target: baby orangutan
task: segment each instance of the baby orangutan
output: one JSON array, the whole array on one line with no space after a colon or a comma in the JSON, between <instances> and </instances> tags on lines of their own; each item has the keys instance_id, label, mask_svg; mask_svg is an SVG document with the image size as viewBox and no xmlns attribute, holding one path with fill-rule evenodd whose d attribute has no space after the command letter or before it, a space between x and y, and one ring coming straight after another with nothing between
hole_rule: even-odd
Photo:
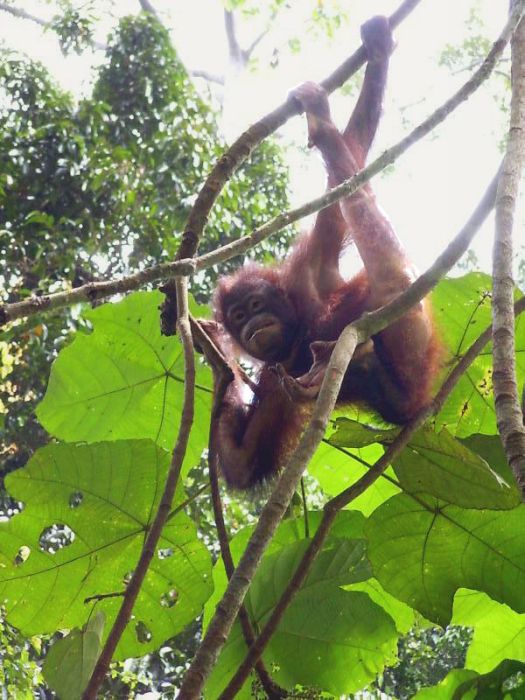
<instances>
[{"instance_id":1,"label":"baby orangutan","mask_svg":"<svg viewBox=\"0 0 525 700\"><path fill-rule=\"evenodd\" d=\"M245 489L275 474L298 439L309 410L304 409L319 390L331 349L344 327L365 312L381 307L404 291L414 279L414 270L390 223L378 206L370 184L318 213L313 230L298 240L284 264L267 267L250 264L219 281L215 296L215 321L204 324L206 329L234 366L236 353L247 355L260 365L250 405L243 398L242 381L239 377L229 385L218 419L217 446L221 469L229 485ZM337 403L365 402L389 422L405 423L426 403L438 366L438 346L427 301L422 302L397 321L359 347L346 372ZM332 123L327 96L320 86L308 82L293 91L289 97L306 112L309 143L320 151L326 166L330 188L362 170L379 121L393 40L387 18L374 16L361 29L368 60L363 86L354 110L343 133ZM347 282L339 272L339 257L346 242L353 239L365 268Z\"/></svg>"}]
</instances>

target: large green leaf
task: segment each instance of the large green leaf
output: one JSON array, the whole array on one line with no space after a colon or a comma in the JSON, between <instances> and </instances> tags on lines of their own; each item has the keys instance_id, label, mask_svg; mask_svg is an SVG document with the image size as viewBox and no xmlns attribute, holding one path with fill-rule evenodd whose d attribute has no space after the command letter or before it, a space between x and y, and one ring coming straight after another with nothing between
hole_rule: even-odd
<instances>
[{"instance_id":1,"label":"large green leaf","mask_svg":"<svg viewBox=\"0 0 525 700\"><path fill-rule=\"evenodd\" d=\"M264 555L266 557L279 552L288 545L306 541L305 536L305 527L303 518L290 518L281 522L266 549ZM340 539L359 540L364 539L364 526L366 521L362 514L356 511L343 511L338 514L330 530L330 536ZM214 590L205 607L204 619L205 628L214 613L216 606L223 594L227 584L227 579L221 559L220 557L213 569ZM247 546L250 538L253 533L254 526L249 526L244 528L235 535L230 542L230 549L235 564L239 561ZM308 511L308 517L310 536L315 533L323 516L322 511Z\"/></svg>"},{"instance_id":2,"label":"large green leaf","mask_svg":"<svg viewBox=\"0 0 525 700\"><path fill-rule=\"evenodd\" d=\"M93 609L104 612L109 628L120 605L125 582L137 563L147 530L155 514L163 488L170 459L168 454L149 441L121 441L90 445L50 445L38 451L26 467L9 475L6 481L9 492L26 505L22 511L0 526L0 595L12 623L27 635L83 626ZM209 553L198 538L192 522L182 510L173 514L165 528L134 609L134 620L128 625L116 652L119 658L142 655L180 631L199 614L211 591L211 565ZM74 540L56 551L42 547L42 538L54 525L68 526ZM182 503L184 493L179 488L174 505Z\"/></svg>"},{"instance_id":3,"label":"large green leaf","mask_svg":"<svg viewBox=\"0 0 525 700\"><path fill-rule=\"evenodd\" d=\"M347 417L340 416L334 421L335 432L329 436L329 440L330 444L340 447L346 448L350 447L357 448L361 448L376 443L389 443L396 437L399 432L399 428L384 429L371 426L361 423Z\"/></svg>"},{"instance_id":4,"label":"large green leaf","mask_svg":"<svg viewBox=\"0 0 525 700\"><path fill-rule=\"evenodd\" d=\"M414 624L415 616L415 612L412 608L385 591L377 579L373 578L368 578L370 579L345 586L345 590L360 591L366 593L372 600L386 611L393 620L400 635L406 635Z\"/></svg>"},{"instance_id":5,"label":"large green leaf","mask_svg":"<svg viewBox=\"0 0 525 700\"><path fill-rule=\"evenodd\" d=\"M394 469L404 490L415 494L423 492L443 499L450 503L469 508L512 509L521 503L521 496L513 479L508 484L492 469L483 458L470 450L444 429L437 433L430 429L424 429L417 432L411 439L409 444L393 462Z\"/></svg>"},{"instance_id":6,"label":"large green leaf","mask_svg":"<svg viewBox=\"0 0 525 700\"><path fill-rule=\"evenodd\" d=\"M467 653L466 666L480 673L487 673L491 671L502 662L509 659L525 663L525 614L520 614L511 609L506 605L494 601L485 594L474 591L462 590L457 593L455 598L453 619L454 623L473 628L473 637Z\"/></svg>"},{"instance_id":7,"label":"large green leaf","mask_svg":"<svg viewBox=\"0 0 525 700\"><path fill-rule=\"evenodd\" d=\"M370 574L368 563L364 555L363 540L340 538L360 536L362 519L357 512L343 512L336 520L332 534L313 566L307 579L286 612L263 657L269 670L273 668L276 680L289 689L297 684L314 685L337 695L358 689L370 681L395 655L397 632L391 618L363 592L342 590L340 586L367 580ZM279 528L250 588L245 603L256 629L264 625L310 541L302 538L302 529L296 521L288 521ZM216 698L247 652L239 627L235 626L207 685L206 697ZM214 569L215 593L206 606L208 619L225 583L224 571L220 559ZM232 540L232 551L236 560L244 548L250 530ZM320 514L310 513L310 526L314 532L319 522ZM250 698L250 684L246 683L240 698Z\"/></svg>"},{"instance_id":8,"label":"large green leaf","mask_svg":"<svg viewBox=\"0 0 525 700\"><path fill-rule=\"evenodd\" d=\"M102 637L105 620L103 612L96 612L87 622L83 629L74 629L65 637L55 642L51 647L44 662L43 671L46 681L57 694L60 700L78 700L86 687L101 650Z\"/></svg>"},{"instance_id":9,"label":"large green leaf","mask_svg":"<svg viewBox=\"0 0 525 700\"><path fill-rule=\"evenodd\" d=\"M158 309L163 297L159 292L138 292L115 304L106 304L86 314L94 326L90 335L78 334L73 343L61 351L52 368L46 395L37 410L38 419L50 433L63 440L94 442L105 440L148 438L167 449L172 449L180 422L183 397L184 365L180 342L174 337L165 337L160 334ZM185 465L196 465L207 442L211 385L210 371L201 363L197 362L196 417L193 424Z\"/></svg>"},{"instance_id":10,"label":"large green leaf","mask_svg":"<svg viewBox=\"0 0 525 700\"><path fill-rule=\"evenodd\" d=\"M523 700L525 688L525 682L523 673L525 666L519 663L510 661L504 661L490 673L481 675L469 669L454 669L436 686L421 689L413 696L413 700ZM508 680L517 674L521 674L519 678L513 679L512 688L508 684Z\"/></svg>"},{"instance_id":11,"label":"large green leaf","mask_svg":"<svg viewBox=\"0 0 525 700\"><path fill-rule=\"evenodd\" d=\"M391 618L364 593L343 590L327 584L302 589L287 610L264 656L265 661L270 664L280 664L276 677L279 683L291 689L296 684L318 687L337 696L354 692L371 682L386 664L395 662L396 657L398 633Z\"/></svg>"},{"instance_id":12,"label":"large green leaf","mask_svg":"<svg viewBox=\"0 0 525 700\"><path fill-rule=\"evenodd\" d=\"M490 277L482 273L470 273L460 278L448 279L441 281L432 295L433 308L439 331L452 355L452 360L460 359L473 342L491 323L491 284ZM438 416L438 424L446 426L454 435L465 436L475 433L490 434L497 433L492 387L492 367L491 348L489 344L461 378ZM522 314L518 319L516 327L516 358L518 375L521 382L525 376L525 320Z\"/></svg>"},{"instance_id":13,"label":"large green leaf","mask_svg":"<svg viewBox=\"0 0 525 700\"><path fill-rule=\"evenodd\" d=\"M476 696L476 688L471 688L470 681L476 682L478 678L478 674L473 671L465 669L452 669L442 681L435 686L422 688L413 696L413 700L473 700Z\"/></svg>"},{"instance_id":14,"label":"large green leaf","mask_svg":"<svg viewBox=\"0 0 525 700\"><path fill-rule=\"evenodd\" d=\"M309 473L317 479L322 489L327 495L335 496L353 484L364 474L369 470L367 465L371 465L385 452L380 444L373 444L360 448L349 448L337 447L324 440L319 446L310 462L308 469ZM399 491L393 471L390 467L372 486L351 503L351 508L359 510L367 515Z\"/></svg>"},{"instance_id":15,"label":"large green leaf","mask_svg":"<svg viewBox=\"0 0 525 700\"><path fill-rule=\"evenodd\" d=\"M467 587L485 592L495 599L509 605L518 612L525 612L525 598L523 594L525 583L525 504L509 511L467 510L441 502L428 496L415 499L407 495L397 495L371 514L366 530L369 540L368 553L375 575L386 590L421 612L425 617L444 625L450 620L453 596L458 587Z\"/></svg>"},{"instance_id":16,"label":"large green leaf","mask_svg":"<svg viewBox=\"0 0 525 700\"><path fill-rule=\"evenodd\" d=\"M490 465L491 469L501 476L507 483L515 485L515 477L513 472L507 461L504 449L499 435L493 436L475 434L461 440L469 449L478 454Z\"/></svg>"},{"instance_id":17,"label":"large green leaf","mask_svg":"<svg viewBox=\"0 0 525 700\"><path fill-rule=\"evenodd\" d=\"M424 492L444 499L448 502L470 508L510 509L516 507L522 500L512 475L499 464L501 456L493 445L486 442L492 438L485 436L482 444L491 460L497 462L495 472L491 469L484 458L451 435L447 430L443 429L438 433L428 427L418 431L411 439L408 445L393 462L397 481L389 471L376 483L384 495L395 495L401 489L415 494ZM349 472L348 466L359 457L372 464L384 453L378 444L387 445L396 437L398 431L372 428L344 418L338 418L335 432L327 438L329 443L348 456L345 471L343 461L338 465L340 473L334 474L333 464L336 459L327 448L318 450L312 473L318 477L323 487L338 486L344 489L368 469L360 464ZM378 495L375 491L373 505L377 506ZM506 482L499 474L503 471L508 478ZM481 445L479 438L474 446Z\"/></svg>"}]
</instances>

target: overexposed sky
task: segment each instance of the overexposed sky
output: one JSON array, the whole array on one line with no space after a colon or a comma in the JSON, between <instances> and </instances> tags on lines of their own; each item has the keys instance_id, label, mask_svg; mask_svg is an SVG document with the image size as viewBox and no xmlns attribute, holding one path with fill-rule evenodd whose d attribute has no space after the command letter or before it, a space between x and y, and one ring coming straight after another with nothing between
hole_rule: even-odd
<instances>
[{"instance_id":1,"label":"overexposed sky","mask_svg":"<svg viewBox=\"0 0 525 700\"><path fill-rule=\"evenodd\" d=\"M501 157L498 147L505 124L500 109L489 90L481 90L455 112L433 135L412 148L397 163L393 173L373 180L380 204L392 220L399 235L420 270L428 266L467 219L496 169ZM227 107L222 127L230 140L254 120L281 103L290 88L306 79L320 80L327 75L359 45L359 25L374 14L392 14L400 0L339 0L349 19L332 40L314 36L307 25L309 2L294 0L258 48L259 70L235 82L226 99ZM466 36L466 22L473 0L424 0L396 32L397 48L392 58L385 110L371 158L399 139L443 101L469 77L465 71L451 77L449 69L438 66L437 58L448 43L458 43ZM221 0L152 0L172 34L173 42L187 66L221 74L227 67ZM88 92L94 68L104 58L101 52L63 58L54 35L29 22L15 19L2 12L0 16L0 38L5 45L25 52L47 65L58 82L77 96ZM324 171L316 154L289 149L294 205L320 194L324 188ZM488 35L495 40L505 22L508 3L478 0L477 4ZM291 35L300 37L303 50L296 56L283 52L277 69L267 68L267 59L276 45L285 47ZM475 247L485 268L489 267L493 224L486 226ZM305 142L304 118L296 118L282 129L283 141ZM352 99L335 94L330 102L337 122L342 125L352 109ZM49 17L53 10L44 0L17 0L17 5L40 17ZM114 0L111 6L115 17L137 12L137 0ZM242 23L238 33L249 44L256 31L254 24ZM102 28L98 39L104 42L109 23Z\"/></svg>"}]
</instances>

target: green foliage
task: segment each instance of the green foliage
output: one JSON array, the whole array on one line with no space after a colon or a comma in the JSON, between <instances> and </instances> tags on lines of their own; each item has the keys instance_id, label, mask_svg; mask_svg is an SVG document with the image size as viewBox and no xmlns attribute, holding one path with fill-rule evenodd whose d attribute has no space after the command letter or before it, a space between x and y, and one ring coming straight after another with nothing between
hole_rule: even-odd
<instances>
[{"instance_id":1,"label":"green foliage","mask_svg":"<svg viewBox=\"0 0 525 700\"><path fill-rule=\"evenodd\" d=\"M401 700L412 698L421 686L433 686L419 692L429 693L429 698L454 698L448 693L454 691L458 683L476 676L475 672L463 669L466 651L471 635L467 628L452 626L443 631L438 628L416 624L406 636L399 642L399 663L394 667L386 670L380 684L382 690ZM450 668L459 669L453 671L443 680Z\"/></svg>"},{"instance_id":2,"label":"green foliage","mask_svg":"<svg viewBox=\"0 0 525 700\"><path fill-rule=\"evenodd\" d=\"M525 663L525 615L517 612L509 607L490 598L486 594L470 590L461 590L455 595L453 621L459 624L473 628L473 637L467 653L467 666L482 674L490 672L494 667L508 659ZM498 629L498 634L493 633Z\"/></svg>"},{"instance_id":3,"label":"green foliage","mask_svg":"<svg viewBox=\"0 0 525 700\"><path fill-rule=\"evenodd\" d=\"M277 681L291 690L297 685L315 685L337 695L355 690L366 684L395 653L397 634L392 619L365 593L355 590L342 590L342 585L369 579L370 572L363 547L362 532L362 518L356 513L341 513L333 527L332 535L327 541L299 592L286 612L264 655L268 668L274 668ZM308 543L303 537L301 523L291 520L280 526L250 588L245 604L257 629L263 626L296 567ZM215 698L244 656L246 649L238 624L232 633L207 686L207 697ZM227 583L221 559L214 568L215 592L206 607L208 618ZM244 530L231 541L233 559L239 559L251 530ZM314 531L319 521L318 513L311 513L311 525ZM244 697L250 697L248 683L244 690Z\"/></svg>"},{"instance_id":4,"label":"green foliage","mask_svg":"<svg viewBox=\"0 0 525 700\"><path fill-rule=\"evenodd\" d=\"M403 494L394 497L374 511L368 522L369 557L375 574L386 590L409 604L429 619L441 624L447 624L451 618L453 595L459 587L470 587L487 593L496 600L506 603L519 612L525 612L525 603L522 593L525 580L525 572L522 566L523 540L522 536L525 526L525 506L521 505L510 511L466 510L425 495L416 498Z\"/></svg>"},{"instance_id":5,"label":"green foliage","mask_svg":"<svg viewBox=\"0 0 525 700\"><path fill-rule=\"evenodd\" d=\"M101 650L102 638L105 620L104 613L96 612L87 622L82 629L75 629L68 635L55 643L51 648L46 658L43 669L45 679L62 700L75 700L80 697L88 682Z\"/></svg>"},{"instance_id":6,"label":"green foliage","mask_svg":"<svg viewBox=\"0 0 525 700\"><path fill-rule=\"evenodd\" d=\"M465 23L466 27L465 37L460 44L447 44L442 51L439 60L439 65L443 66L455 74L462 72L471 72L478 68L492 47L493 38L481 19L479 13L479 9L476 2L471 9ZM507 113L509 108L508 96L510 88L510 70L508 62L505 57L500 59L500 63L487 80L487 86L502 112ZM501 135L502 147L505 136L502 131Z\"/></svg>"},{"instance_id":7,"label":"green foliage","mask_svg":"<svg viewBox=\"0 0 525 700\"><path fill-rule=\"evenodd\" d=\"M153 17L146 15L122 20L110 40L105 61L99 69L92 94L78 105L55 85L42 65L3 51L0 66L0 266L0 296L9 302L37 292L76 286L101 276L128 273L146 265L173 259L191 203L212 166L225 147L217 132L215 115L194 90L166 32ZM0 381L0 407L10 405L0 447L5 471L24 464L32 452L46 440L34 417L34 408L45 387L51 361L77 328L77 314L64 313L35 319L4 338L11 360L8 381ZM287 206L287 172L276 144L267 143L257 150L225 190L211 217L202 250L208 250L248 232ZM76 41L85 41L90 12L84 5L81 18L74 6L66 2L57 29L70 49ZM201 300L207 300L218 274L214 271L200 275L194 289ZM290 233L286 233L263 249L281 255Z\"/></svg>"},{"instance_id":8,"label":"green foliage","mask_svg":"<svg viewBox=\"0 0 525 700\"><path fill-rule=\"evenodd\" d=\"M121 603L121 594L136 564L148 529L158 506L170 459L169 455L149 441L120 441L91 445L50 445L39 450L26 467L9 475L5 483L11 494L25 505L23 510L1 526L0 560L1 564L0 594L5 601L8 618L28 635L83 626L93 611L105 613L106 620L112 621ZM117 649L117 659L144 654L181 630L198 615L211 591L209 553L199 540L193 523L180 507L184 500L183 490L179 487L171 513L134 609L134 620L128 625ZM67 539L49 544L49 533L53 528L65 531Z\"/></svg>"},{"instance_id":9,"label":"green foliage","mask_svg":"<svg viewBox=\"0 0 525 700\"><path fill-rule=\"evenodd\" d=\"M173 446L181 416L181 391L184 381L182 349L178 338L161 336L158 318L158 308L163 296L158 292L139 292L116 304L104 305L86 314L94 326L91 335L79 334L73 343L62 351L53 366L46 394L37 411L39 420L52 435L64 440L89 442L137 438L149 438L167 450ZM207 419L211 404L211 371L200 362L197 367L197 382L196 403L202 419L193 423L188 454L188 466L196 466L207 443Z\"/></svg>"},{"instance_id":10,"label":"green foliage","mask_svg":"<svg viewBox=\"0 0 525 700\"><path fill-rule=\"evenodd\" d=\"M450 697L464 687L464 697L484 697L496 682L494 668L509 659L525 664L522 652L525 512L495 433L491 392L479 379L486 376L489 358L483 354L470 369L469 419L458 414L459 396L452 396L436 423L421 429L378 482L339 516L307 579L291 603L263 656L275 679L291 691L308 686L338 696L373 684L384 689L412 688L414 692L424 683L441 683L427 697ZM87 312L83 331L58 355L38 415L47 430L67 443L39 450L26 468L15 472L7 480L9 491L25 508L2 526L2 586L9 620L29 634L76 627L77 631L54 652L78 662L79 636L92 611L104 611L110 629L127 576L136 563L145 529L153 516L166 473L169 453L180 419L184 378L179 340L161 337L158 327L159 293L140 292ZM196 621L204 606L206 625L227 583L220 557L210 576L210 559L190 520L177 506L185 502L181 482L173 512L118 652L120 658L158 649L190 623L184 638L195 644ZM379 457L399 429L361 422L372 415L359 411L360 423L340 411L310 467L326 497L347 487ZM256 630L264 625L309 543L303 521L292 516L279 527L247 595L246 607ZM436 313L455 362L487 323L489 295L484 277L472 274L442 283L435 292ZM191 494L191 511L211 549L216 552L207 498L199 496L210 409L211 384L209 371L198 358L195 419L183 474ZM246 650L239 626L235 626L206 689L207 697L215 699L241 661ZM235 530L246 516L245 507L234 494L226 496L228 522ZM407 634L418 612L435 623L462 625L441 633L415 628ZM234 561L242 556L252 529L247 527L231 540ZM465 671L443 677L454 664L462 666L472 633ZM310 538L320 522L320 511L309 513ZM524 347L518 334L518 370L523 378ZM242 692L247 699L257 692L249 679ZM456 591L466 588L475 589L469 598ZM409 660L420 672L408 671ZM204 312L193 304L192 313Z\"/></svg>"},{"instance_id":11,"label":"green foliage","mask_svg":"<svg viewBox=\"0 0 525 700\"><path fill-rule=\"evenodd\" d=\"M459 669L451 671L442 682L433 688L423 688L414 696L414 700L520 700L524 697L525 685L525 665L506 661L489 673L482 675L466 669Z\"/></svg>"},{"instance_id":12,"label":"green foliage","mask_svg":"<svg viewBox=\"0 0 525 700\"><path fill-rule=\"evenodd\" d=\"M6 623L3 610L0 619L0 686L9 698L17 698L17 700L32 700L34 688L41 682L41 673L40 668L35 659L41 652L41 640L37 638L25 638L15 629Z\"/></svg>"},{"instance_id":13,"label":"green foliage","mask_svg":"<svg viewBox=\"0 0 525 700\"><path fill-rule=\"evenodd\" d=\"M490 277L481 273L470 273L461 278L444 280L433 293L432 298L436 321L447 348L452 353L446 364L453 364L454 360L459 360L478 335L491 324L491 292ZM448 430L461 437L477 433L492 435L497 433L495 412L492 397L492 368L491 347L489 343L461 378L438 416L438 424L446 426ZM516 354L517 370L520 383L525 377L525 320L521 314L516 323Z\"/></svg>"},{"instance_id":14,"label":"green foliage","mask_svg":"<svg viewBox=\"0 0 525 700\"><path fill-rule=\"evenodd\" d=\"M68 0L61 0L60 4L60 12L53 17L50 28L57 34L62 52L66 55L73 52L80 54L93 43L93 28L95 17L91 9L91 3L84 3L80 8L75 6Z\"/></svg>"}]
</instances>

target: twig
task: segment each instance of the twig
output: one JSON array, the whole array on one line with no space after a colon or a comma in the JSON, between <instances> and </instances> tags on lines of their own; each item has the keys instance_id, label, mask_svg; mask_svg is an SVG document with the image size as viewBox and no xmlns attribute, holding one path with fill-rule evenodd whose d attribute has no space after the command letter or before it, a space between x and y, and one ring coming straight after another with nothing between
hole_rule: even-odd
<instances>
[{"instance_id":1,"label":"twig","mask_svg":"<svg viewBox=\"0 0 525 700\"><path fill-rule=\"evenodd\" d=\"M178 329L183 347L185 366L184 389L184 402L179 430L162 496L154 519L148 531L140 557L125 592L123 601L83 695L83 700L95 700L100 686L107 671L117 645L129 621L135 603L165 524L170 512L193 421L194 409L195 368L193 347L188 315L187 278L180 278L178 282Z\"/></svg>"},{"instance_id":2,"label":"twig","mask_svg":"<svg viewBox=\"0 0 525 700\"><path fill-rule=\"evenodd\" d=\"M305 579L328 534L335 518L340 509L359 496L381 476L392 460L406 444L410 437L425 421L431 415L437 412L459 378L473 360L490 339L490 328L488 328L455 367L430 405L422 409L409 424L405 426L380 459L354 484L325 505L323 517L315 534L292 577L255 643L249 650L245 659L219 698L225 700L232 698L243 684L253 665L260 656L278 625L285 611ZM416 294L419 299L423 298L437 282L459 259L494 206L498 178L496 176L490 184L469 220L444 252L428 270L416 280L408 290L387 306L374 313L380 315L388 309L393 309L400 301L404 303Z\"/></svg>"},{"instance_id":3,"label":"twig","mask_svg":"<svg viewBox=\"0 0 525 700\"><path fill-rule=\"evenodd\" d=\"M516 378L513 299L515 288L512 269L513 247L512 236L516 203L525 155L525 20L521 20L511 42L512 67L511 72L512 95L510 121L507 146L502 168L497 195L495 236L493 252L493 380L498 428L509 464L523 493L525 493L525 431Z\"/></svg>"},{"instance_id":4,"label":"twig","mask_svg":"<svg viewBox=\"0 0 525 700\"><path fill-rule=\"evenodd\" d=\"M23 9L9 4L5 2L0 2L0 10L10 14L15 17L33 22L45 29L53 29L53 22L51 21L45 20L39 17L29 13ZM107 45L94 40L90 40L89 44L93 49L100 50L107 50Z\"/></svg>"},{"instance_id":5,"label":"twig","mask_svg":"<svg viewBox=\"0 0 525 700\"><path fill-rule=\"evenodd\" d=\"M183 501L174 508L169 514L166 520L166 523L173 519L177 514L183 510L189 505L203 494L209 488L209 484L203 484L198 488L196 492L189 496Z\"/></svg>"},{"instance_id":6,"label":"twig","mask_svg":"<svg viewBox=\"0 0 525 700\"><path fill-rule=\"evenodd\" d=\"M310 530L308 512L308 506L306 496L306 492L305 488L304 477L301 477L300 483L303 509L304 527L305 535L304 535L307 540L310 536Z\"/></svg>"},{"instance_id":7,"label":"twig","mask_svg":"<svg viewBox=\"0 0 525 700\"><path fill-rule=\"evenodd\" d=\"M159 20L158 12L157 11L149 0L138 0L142 10L147 13L151 14L153 16L158 20Z\"/></svg>"},{"instance_id":8,"label":"twig","mask_svg":"<svg viewBox=\"0 0 525 700\"><path fill-rule=\"evenodd\" d=\"M224 86L225 82L225 79L223 75L212 73L204 69L188 69L189 74L193 77L201 78L209 82Z\"/></svg>"},{"instance_id":9,"label":"twig","mask_svg":"<svg viewBox=\"0 0 525 700\"><path fill-rule=\"evenodd\" d=\"M84 603L87 604L94 601L98 602L102 600L119 597L124 597L126 591L121 591L119 592L115 592L100 594L89 596L84 599Z\"/></svg>"}]
</instances>

